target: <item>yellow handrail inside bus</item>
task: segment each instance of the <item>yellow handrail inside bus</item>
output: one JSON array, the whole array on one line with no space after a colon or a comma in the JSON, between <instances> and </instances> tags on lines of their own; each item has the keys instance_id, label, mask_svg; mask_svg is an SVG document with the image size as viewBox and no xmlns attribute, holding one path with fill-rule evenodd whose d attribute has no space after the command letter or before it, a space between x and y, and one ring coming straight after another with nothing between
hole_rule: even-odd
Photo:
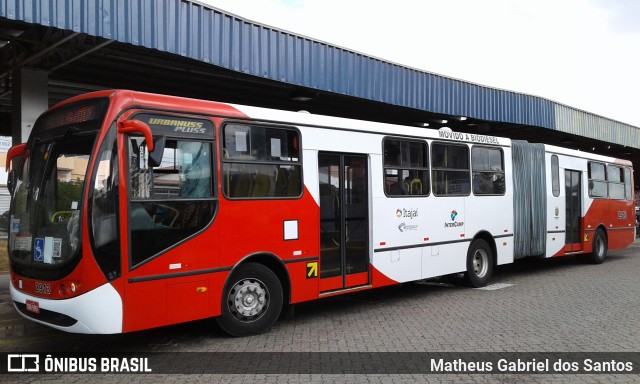
<instances>
[{"instance_id":1,"label":"yellow handrail inside bus","mask_svg":"<svg viewBox=\"0 0 640 384\"><path fill-rule=\"evenodd\" d=\"M51 217L50 221L53 222L60 222L64 220L64 219L68 219L72 215L72 211L56 211Z\"/></svg>"}]
</instances>

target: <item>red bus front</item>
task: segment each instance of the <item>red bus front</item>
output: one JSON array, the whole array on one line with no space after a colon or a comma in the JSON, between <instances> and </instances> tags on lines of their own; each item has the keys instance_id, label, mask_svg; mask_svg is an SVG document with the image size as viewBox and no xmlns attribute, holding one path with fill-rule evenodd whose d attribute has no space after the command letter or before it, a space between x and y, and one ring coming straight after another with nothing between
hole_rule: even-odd
<instances>
[{"instance_id":1,"label":"red bus front","mask_svg":"<svg viewBox=\"0 0 640 384\"><path fill-rule=\"evenodd\" d=\"M49 110L38 119L28 142L15 148L14 153L22 152L22 160L12 173L16 181L12 196L9 248L11 268L11 296L17 310L27 318L64 331L84 333L114 333L127 332L217 316L222 329L234 335L256 334L271 327L279 315L282 305L318 298L318 209L313 199L302 187L300 133L290 126L252 125L242 113L225 104L124 91L105 91L77 97ZM307 271L309 263L316 266L314 276Z\"/></svg>"},{"instance_id":2,"label":"red bus front","mask_svg":"<svg viewBox=\"0 0 640 384\"><path fill-rule=\"evenodd\" d=\"M41 323L66 331L86 333L116 333L122 330L122 298L105 276L91 259L91 251L83 239L83 227L86 215L86 192L93 187L90 182L92 158L109 105L109 99L106 93L101 97L84 99L55 108L42 115L35 124L29 140L23 148L21 161L10 176L14 181L11 204L11 215L8 246L11 271L10 293L16 309L24 316Z\"/></svg>"}]
</instances>

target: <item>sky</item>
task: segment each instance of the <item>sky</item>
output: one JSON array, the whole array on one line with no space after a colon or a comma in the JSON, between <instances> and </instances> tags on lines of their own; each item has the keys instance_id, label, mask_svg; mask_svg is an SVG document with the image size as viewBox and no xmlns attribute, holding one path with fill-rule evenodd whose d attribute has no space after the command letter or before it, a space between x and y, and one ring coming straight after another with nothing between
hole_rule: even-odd
<instances>
[{"instance_id":1,"label":"sky","mask_svg":"<svg viewBox=\"0 0 640 384\"><path fill-rule=\"evenodd\" d=\"M474 83L538 96L625 123L640 127L640 0L330 0L199 0L215 7L248 19L398 64Z\"/></svg>"}]
</instances>

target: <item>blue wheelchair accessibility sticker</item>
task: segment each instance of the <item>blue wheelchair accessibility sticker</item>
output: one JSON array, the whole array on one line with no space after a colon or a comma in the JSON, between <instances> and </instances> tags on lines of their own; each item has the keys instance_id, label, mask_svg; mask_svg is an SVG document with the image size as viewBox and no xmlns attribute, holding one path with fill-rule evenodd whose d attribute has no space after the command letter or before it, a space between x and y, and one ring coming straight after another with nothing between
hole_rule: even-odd
<instances>
[{"instance_id":1,"label":"blue wheelchair accessibility sticker","mask_svg":"<svg viewBox=\"0 0 640 384\"><path fill-rule=\"evenodd\" d=\"M34 241L34 250L33 257L34 261L39 262L44 262L44 238L36 238Z\"/></svg>"}]
</instances>

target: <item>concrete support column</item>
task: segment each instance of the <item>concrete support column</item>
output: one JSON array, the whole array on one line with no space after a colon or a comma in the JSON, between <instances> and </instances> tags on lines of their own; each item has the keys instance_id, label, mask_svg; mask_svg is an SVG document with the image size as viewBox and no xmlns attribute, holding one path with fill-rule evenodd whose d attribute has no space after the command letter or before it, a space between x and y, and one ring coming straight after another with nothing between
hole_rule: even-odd
<instances>
[{"instance_id":1,"label":"concrete support column","mask_svg":"<svg viewBox=\"0 0 640 384\"><path fill-rule=\"evenodd\" d=\"M28 68L22 68L13 72L12 83L13 110L12 117L12 133L13 145L26 142L36 120L39 115L48 109L48 72L36 69Z\"/></svg>"}]
</instances>

